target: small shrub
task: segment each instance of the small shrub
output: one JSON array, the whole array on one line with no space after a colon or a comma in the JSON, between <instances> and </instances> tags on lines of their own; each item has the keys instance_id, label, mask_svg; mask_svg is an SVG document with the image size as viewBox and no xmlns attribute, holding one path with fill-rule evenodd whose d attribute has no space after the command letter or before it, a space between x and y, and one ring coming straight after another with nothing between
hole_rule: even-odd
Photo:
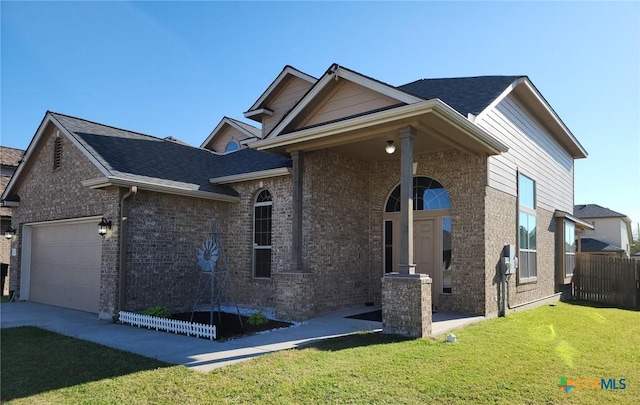
<instances>
[{"instance_id":1,"label":"small shrub","mask_svg":"<svg viewBox=\"0 0 640 405\"><path fill-rule=\"evenodd\" d=\"M256 312L249 316L248 320L247 321L248 324L254 326L258 326L263 325L268 323L268 319L264 313L260 312Z\"/></svg>"},{"instance_id":2,"label":"small shrub","mask_svg":"<svg viewBox=\"0 0 640 405\"><path fill-rule=\"evenodd\" d=\"M145 315L153 316L161 318L170 318L172 314L170 310L164 307L160 306L154 306L146 309L143 313Z\"/></svg>"}]
</instances>

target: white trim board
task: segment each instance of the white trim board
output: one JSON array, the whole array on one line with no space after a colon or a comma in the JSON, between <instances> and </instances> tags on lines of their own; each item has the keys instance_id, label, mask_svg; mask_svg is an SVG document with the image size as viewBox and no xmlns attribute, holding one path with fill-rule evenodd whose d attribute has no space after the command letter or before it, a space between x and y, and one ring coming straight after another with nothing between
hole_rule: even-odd
<instances>
[{"instance_id":1,"label":"white trim board","mask_svg":"<svg viewBox=\"0 0 640 405\"><path fill-rule=\"evenodd\" d=\"M95 189L111 186L121 186L125 187L136 186L141 190L151 191L199 198L227 202L236 202L240 201L240 197L217 193L196 190L142 182L133 180L120 178L112 176L103 177L85 180L80 183L84 186Z\"/></svg>"}]
</instances>

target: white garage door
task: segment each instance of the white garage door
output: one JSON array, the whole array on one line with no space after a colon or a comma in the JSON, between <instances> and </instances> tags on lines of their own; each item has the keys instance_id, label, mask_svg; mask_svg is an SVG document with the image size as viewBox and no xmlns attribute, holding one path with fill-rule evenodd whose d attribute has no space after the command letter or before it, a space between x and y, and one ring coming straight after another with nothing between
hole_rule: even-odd
<instances>
[{"instance_id":1,"label":"white garage door","mask_svg":"<svg viewBox=\"0 0 640 405\"><path fill-rule=\"evenodd\" d=\"M80 223L69 223L33 226L31 238L31 262L29 300L36 302L90 312L97 313L99 308L101 255L102 245L102 238L97 232L97 221Z\"/></svg>"}]
</instances>

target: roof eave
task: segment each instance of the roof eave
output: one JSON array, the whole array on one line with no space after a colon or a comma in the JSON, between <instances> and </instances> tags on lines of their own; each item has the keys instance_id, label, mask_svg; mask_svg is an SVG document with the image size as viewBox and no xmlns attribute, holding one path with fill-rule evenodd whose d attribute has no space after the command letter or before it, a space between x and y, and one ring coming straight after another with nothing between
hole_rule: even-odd
<instances>
[{"instance_id":1,"label":"roof eave","mask_svg":"<svg viewBox=\"0 0 640 405\"><path fill-rule=\"evenodd\" d=\"M434 113L446 119L471 136L487 149L487 153L498 154L508 152L508 147L465 118L452 108L438 99L432 99L370 114L356 117L294 132L253 142L251 146L259 150L267 150L291 145L302 142L331 136L341 133L375 126L402 119L414 117L428 113Z\"/></svg>"},{"instance_id":2,"label":"roof eave","mask_svg":"<svg viewBox=\"0 0 640 405\"><path fill-rule=\"evenodd\" d=\"M243 114L245 118L251 119L260 123L263 116L271 116L273 115L273 111L267 108L262 108L254 110L245 112Z\"/></svg>"},{"instance_id":3,"label":"roof eave","mask_svg":"<svg viewBox=\"0 0 640 405\"><path fill-rule=\"evenodd\" d=\"M1 202L0 206L5 207L18 207L19 205L19 201L4 200L4 199ZM4 196L2 197L4 198Z\"/></svg>"},{"instance_id":4,"label":"roof eave","mask_svg":"<svg viewBox=\"0 0 640 405\"><path fill-rule=\"evenodd\" d=\"M291 173L291 169L287 167L281 167L283 168L278 168L254 172L244 173L234 175L224 176L213 178L209 180L212 184L226 184L239 182L244 181L257 180L288 175Z\"/></svg>"},{"instance_id":5,"label":"roof eave","mask_svg":"<svg viewBox=\"0 0 640 405\"><path fill-rule=\"evenodd\" d=\"M579 228L591 230L594 230L595 228L593 225L586 221L564 211L559 210L555 210L554 217L559 218L565 218L573 222L577 225L579 225Z\"/></svg>"},{"instance_id":6,"label":"roof eave","mask_svg":"<svg viewBox=\"0 0 640 405\"><path fill-rule=\"evenodd\" d=\"M85 180L80 183L84 186L93 189L98 189L113 186L124 187L137 186L139 189L144 190L199 198L227 202L239 202L241 197L217 193L189 189L169 186L120 178L111 176Z\"/></svg>"}]
</instances>

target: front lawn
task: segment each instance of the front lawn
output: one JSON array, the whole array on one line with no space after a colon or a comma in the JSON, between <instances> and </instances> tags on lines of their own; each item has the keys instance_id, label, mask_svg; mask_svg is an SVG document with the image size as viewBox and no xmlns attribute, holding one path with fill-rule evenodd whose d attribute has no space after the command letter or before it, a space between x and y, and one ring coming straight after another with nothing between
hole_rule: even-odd
<instances>
[{"instance_id":1,"label":"front lawn","mask_svg":"<svg viewBox=\"0 0 640 405\"><path fill-rule=\"evenodd\" d=\"M415 340L406 340L378 334L364 334L327 341L298 350L288 350L203 374L178 366L172 366L32 328L2 329L1 400L16 403L170 403L190 404L211 403L363 403L454 403L463 402L486 403L573 403L577 404L636 403L640 395L640 312L560 303L554 307L546 306L481 323L456 331L457 343L444 343L444 338ZM573 390L567 394L558 387L562 376L570 380L580 378L625 380L626 390ZM109 353L101 356L89 355L94 351ZM94 373L84 378L77 378L87 373Z\"/></svg>"}]
</instances>

